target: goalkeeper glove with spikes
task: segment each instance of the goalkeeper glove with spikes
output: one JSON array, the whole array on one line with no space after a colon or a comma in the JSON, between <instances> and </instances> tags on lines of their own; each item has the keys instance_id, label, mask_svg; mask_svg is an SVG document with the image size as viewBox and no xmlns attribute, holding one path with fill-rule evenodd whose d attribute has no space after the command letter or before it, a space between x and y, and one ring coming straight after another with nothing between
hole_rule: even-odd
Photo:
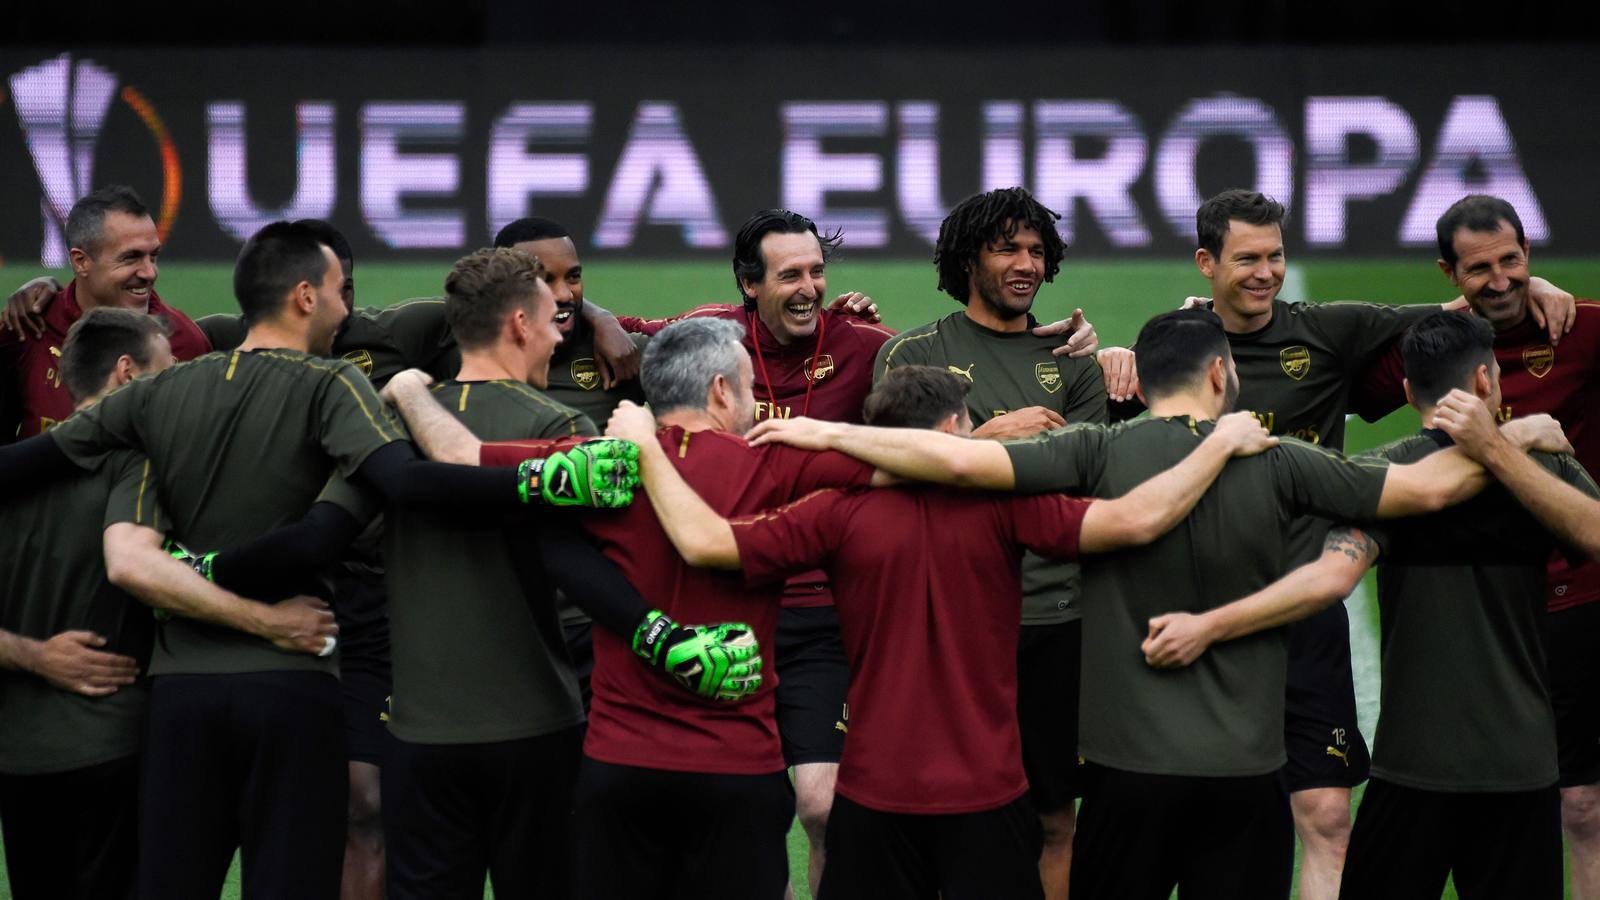
<instances>
[{"instance_id":1,"label":"goalkeeper glove with spikes","mask_svg":"<svg viewBox=\"0 0 1600 900\"><path fill-rule=\"evenodd\" d=\"M637 629L632 639L632 650L654 668L660 670L696 696L722 702L738 701L753 695L760 688L762 661L758 642L747 624L725 623L709 626L681 626L661 611L651 611Z\"/></svg>"},{"instance_id":2,"label":"goalkeeper glove with spikes","mask_svg":"<svg viewBox=\"0 0 1600 900\"><path fill-rule=\"evenodd\" d=\"M630 441L615 439L596 439L581 443L566 451L557 452L546 458L525 460L518 469L520 495L523 503L541 502L553 506L576 506L600 508L622 508L632 503L634 490L638 485L638 447Z\"/></svg>"},{"instance_id":3,"label":"goalkeeper glove with spikes","mask_svg":"<svg viewBox=\"0 0 1600 900\"><path fill-rule=\"evenodd\" d=\"M208 581L213 581L212 568L218 553L215 551L203 554L196 554L176 540L169 537L163 541L162 550L174 558L188 566ZM152 608L153 616L159 621L169 621L174 615L168 610L160 608Z\"/></svg>"}]
</instances>

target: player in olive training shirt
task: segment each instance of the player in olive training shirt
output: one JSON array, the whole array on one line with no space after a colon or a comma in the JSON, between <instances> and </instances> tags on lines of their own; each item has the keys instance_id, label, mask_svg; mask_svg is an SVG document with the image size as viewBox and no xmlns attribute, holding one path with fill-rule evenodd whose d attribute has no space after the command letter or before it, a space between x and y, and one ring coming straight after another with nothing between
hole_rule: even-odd
<instances>
[{"instance_id":1,"label":"player in olive training shirt","mask_svg":"<svg viewBox=\"0 0 1600 900\"><path fill-rule=\"evenodd\" d=\"M1106 392L1100 367L1093 358L1055 357L1056 339L1033 334L1037 323L1031 312L1039 288L1057 275L1065 248L1054 226L1058 217L1020 187L974 195L956 206L941 224L935 258L940 288L963 305L963 310L893 337L880 349L873 374L876 385L891 371L910 365L930 365L954 374L970 388L965 400L976 437L1018 437L1066 423L1106 423ZM1048 898L1066 894L1077 783L1077 706L1082 630L1076 603L1082 579L1076 562L1048 560L1028 551L1024 564L1018 712L1031 800L1044 826L1044 849L1039 867Z\"/></svg>"},{"instance_id":2,"label":"player in olive training shirt","mask_svg":"<svg viewBox=\"0 0 1600 900\"><path fill-rule=\"evenodd\" d=\"M1397 463L1425 458L1458 439L1461 447L1503 480L1478 496L1445 511L1358 530L1340 526L1330 532L1322 556L1251 597L1200 614L1158 616L1144 650L1152 666L1186 665L1209 647L1309 613L1346 595L1376 558L1382 626L1383 701L1373 752L1372 779L1361 802L1343 875L1343 897L1438 897L1451 870L1462 896L1560 897L1562 888L1555 727L1541 642L1545 561L1558 543L1580 548L1580 555L1600 553L1600 490L1569 455L1523 454L1498 434L1488 413L1501 402L1492 328L1481 318L1438 313L1417 324L1402 342L1409 393L1423 418L1440 426L1372 452Z\"/></svg>"},{"instance_id":3,"label":"player in olive training shirt","mask_svg":"<svg viewBox=\"0 0 1600 900\"><path fill-rule=\"evenodd\" d=\"M42 438L6 448L3 471L9 480L63 473L63 461L91 467L119 446L141 447L152 460L158 492L180 538L194 545L225 548L249 540L304 513L336 466L403 504L432 503L446 508L517 509L530 493L583 485L571 478L505 477L421 462L390 420L369 383L349 363L324 361L307 351L326 353L346 310L339 296L341 273L333 252L306 228L275 222L246 243L235 272L235 290L252 328L244 345L230 353L215 353L126 387ZM139 874L142 894L167 898L215 895L236 846L242 845L246 892L313 898L338 895L347 785L335 658L293 657L259 641L177 619L163 628L152 660L151 741L141 780L148 795L165 799L142 810ZM224 746L252 747L248 755L218 752ZM116 544L107 532L108 559Z\"/></svg>"},{"instance_id":4,"label":"player in olive training shirt","mask_svg":"<svg viewBox=\"0 0 1600 900\"><path fill-rule=\"evenodd\" d=\"M1303 442L1289 440L1259 456L1231 462L1185 523L1152 544L1095 560L1084 570L1084 667L1079 749L1090 764L1074 847L1072 894L1076 897L1166 897L1176 884L1188 896L1268 896L1288 893L1294 834L1277 771L1284 762L1282 719L1286 642L1280 631L1232 648L1230 658L1176 677L1150 671L1134 650L1146 634L1147 617L1173 608L1204 609L1250 592L1282 572L1288 523L1305 514L1357 518L1409 514L1439 507L1482 485L1481 470L1457 453L1443 454L1419 466L1390 468L1382 459L1357 463ZM1112 498L1183 458L1211 429L1209 421L1230 407L1238 386L1221 322L1208 311L1183 311L1156 317L1140 333L1140 375L1154 418L1116 427L1070 426L1030 438L996 444L918 432L799 422L760 424L753 439L842 450L899 476L1002 489L1081 491ZM1207 827L1196 832L1190 814L1196 807L1208 810Z\"/></svg>"}]
</instances>

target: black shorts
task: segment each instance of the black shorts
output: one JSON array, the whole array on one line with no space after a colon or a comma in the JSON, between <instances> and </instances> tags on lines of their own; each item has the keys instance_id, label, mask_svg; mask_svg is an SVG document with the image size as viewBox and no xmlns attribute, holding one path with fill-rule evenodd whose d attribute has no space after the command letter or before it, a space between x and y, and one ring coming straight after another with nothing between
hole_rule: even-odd
<instances>
[{"instance_id":1,"label":"black shorts","mask_svg":"<svg viewBox=\"0 0 1600 900\"><path fill-rule=\"evenodd\" d=\"M1559 900L1563 895L1563 854L1559 795L1555 786L1528 792L1490 793L1445 793L1408 788L1375 778L1368 783L1358 809L1344 865L1340 897L1350 900L1376 900L1439 896L1452 872L1460 896L1526 900Z\"/></svg>"},{"instance_id":2,"label":"black shorts","mask_svg":"<svg viewBox=\"0 0 1600 900\"><path fill-rule=\"evenodd\" d=\"M1344 603L1338 603L1290 626L1285 725L1285 746L1288 758L1282 775L1290 792L1319 788L1351 788L1367 779L1370 762L1368 748L1358 726L1350 648L1348 615Z\"/></svg>"},{"instance_id":3,"label":"black shorts","mask_svg":"<svg viewBox=\"0 0 1600 900\"><path fill-rule=\"evenodd\" d=\"M976 900L1043 900L1038 861L1042 848L1042 833L1038 815L1025 796L997 809L965 814L921 815L887 813L868 808L836 794L828 822L825 867L818 895L819 900Z\"/></svg>"},{"instance_id":4,"label":"black shorts","mask_svg":"<svg viewBox=\"0 0 1600 900\"><path fill-rule=\"evenodd\" d=\"M387 731L388 700L392 689L388 623L383 573L340 571L333 578L336 618L340 628L340 681L346 725L345 740L347 759L380 766L389 737Z\"/></svg>"},{"instance_id":5,"label":"black shorts","mask_svg":"<svg viewBox=\"0 0 1600 900\"><path fill-rule=\"evenodd\" d=\"M339 682L328 673L281 671L222 675L164 675L153 677L142 766L138 876L140 897L185 900L216 899L238 847L243 896L328 900L339 898L349 789Z\"/></svg>"},{"instance_id":6,"label":"black shorts","mask_svg":"<svg viewBox=\"0 0 1600 900\"><path fill-rule=\"evenodd\" d=\"M1288 796L1277 773L1246 777L1201 777L1146 775L1088 764L1085 768L1084 795L1074 836L1070 894L1075 900L1167 900L1176 886L1183 900L1233 900L1289 897L1293 871L1295 838Z\"/></svg>"},{"instance_id":7,"label":"black shorts","mask_svg":"<svg viewBox=\"0 0 1600 900\"><path fill-rule=\"evenodd\" d=\"M1078 747L1082 633L1081 619L1063 623L1044 625L1024 625L1021 629L1018 653L1018 715L1024 771L1029 781L1031 805L1038 813L1049 814L1068 808L1081 793Z\"/></svg>"},{"instance_id":8,"label":"black shorts","mask_svg":"<svg viewBox=\"0 0 1600 900\"><path fill-rule=\"evenodd\" d=\"M1552 705L1556 718L1560 787L1570 787L1600 783L1600 689L1600 654L1594 650L1600 639L1600 603L1592 603L1547 614L1545 621L1545 642Z\"/></svg>"},{"instance_id":9,"label":"black shorts","mask_svg":"<svg viewBox=\"0 0 1600 900\"><path fill-rule=\"evenodd\" d=\"M592 636L593 625L590 621L563 623L565 642L577 681L585 715L589 712L592 696L591 681L595 663Z\"/></svg>"},{"instance_id":10,"label":"black shorts","mask_svg":"<svg viewBox=\"0 0 1600 900\"><path fill-rule=\"evenodd\" d=\"M501 742L457 745L414 744L395 739L381 780L388 898L401 900L481 900L487 874L498 897L566 897L571 863L572 799L581 755L582 729L574 727L549 735Z\"/></svg>"},{"instance_id":11,"label":"black shorts","mask_svg":"<svg viewBox=\"0 0 1600 900\"><path fill-rule=\"evenodd\" d=\"M796 812L793 788L785 771L756 775L689 773L608 764L584 757L578 781L573 834L574 900L668 900L705 898L709 885L734 885L733 895L751 900L781 900L788 886L787 832Z\"/></svg>"},{"instance_id":12,"label":"black shorts","mask_svg":"<svg viewBox=\"0 0 1600 900\"><path fill-rule=\"evenodd\" d=\"M811 763L839 763L849 722L846 701L849 678L848 664L840 636L835 607L782 608L779 615L774 664L779 677L776 693L776 715L786 762L789 766Z\"/></svg>"},{"instance_id":13,"label":"black shorts","mask_svg":"<svg viewBox=\"0 0 1600 900\"><path fill-rule=\"evenodd\" d=\"M130 900L134 896L137 843L138 756L133 756L66 772L32 775L0 775L0 829L3 833L11 895L16 900Z\"/></svg>"}]
</instances>

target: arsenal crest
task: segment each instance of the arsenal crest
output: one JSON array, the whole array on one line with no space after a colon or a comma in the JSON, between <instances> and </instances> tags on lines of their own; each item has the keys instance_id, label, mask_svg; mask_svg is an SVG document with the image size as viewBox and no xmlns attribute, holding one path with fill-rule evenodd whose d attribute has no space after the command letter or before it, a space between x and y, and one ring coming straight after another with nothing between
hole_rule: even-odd
<instances>
[{"instance_id":1,"label":"arsenal crest","mask_svg":"<svg viewBox=\"0 0 1600 900\"><path fill-rule=\"evenodd\" d=\"M370 351L363 349L350 351L343 356L344 360L354 365L361 370L364 375L371 377L375 365Z\"/></svg>"},{"instance_id":2,"label":"arsenal crest","mask_svg":"<svg viewBox=\"0 0 1600 900\"><path fill-rule=\"evenodd\" d=\"M1281 368L1287 376L1296 381L1302 380L1308 373L1311 365L1311 357L1307 347L1300 345L1283 348L1279 353Z\"/></svg>"},{"instance_id":3,"label":"arsenal crest","mask_svg":"<svg viewBox=\"0 0 1600 900\"><path fill-rule=\"evenodd\" d=\"M823 354L805 362L804 373L806 378L814 382L819 382L830 375L834 371L835 365L834 358L829 354Z\"/></svg>"},{"instance_id":4,"label":"arsenal crest","mask_svg":"<svg viewBox=\"0 0 1600 900\"><path fill-rule=\"evenodd\" d=\"M1522 360L1528 372L1536 378L1542 378L1554 367L1555 355L1553 347L1548 344L1541 344L1525 348L1522 352Z\"/></svg>"},{"instance_id":5,"label":"arsenal crest","mask_svg":"<svg viewBox=\"0 0 1600 900\"><path fill-rule=\"evenodd\" d=\"M1049 362L1037 363L1034 368L1034 374L1039 384L1049 393L1055 393L1061 389L1063 382L1059 369L1059 364L1053 361Z\"/></svg>"},{"instance_id":6,"label":"arsenal crest","mask_svg":"<svg viewBox=\"0 0 1600 900\"><path fill-rule=\"evenodd\" d=\"M599 383L599 373L594 358L586 357L573 360L569 370L573 383L585 391L593 390Z\"/></svg>"}]
</instances>

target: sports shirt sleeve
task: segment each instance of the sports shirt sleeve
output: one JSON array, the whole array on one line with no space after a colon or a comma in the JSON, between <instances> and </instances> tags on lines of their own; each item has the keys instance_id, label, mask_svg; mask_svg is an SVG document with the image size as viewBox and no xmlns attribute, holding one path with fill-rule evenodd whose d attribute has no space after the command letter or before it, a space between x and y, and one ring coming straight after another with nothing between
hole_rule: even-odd
<instances>
[{"instance_id":1,"label":"sports shirt sleeve","mask_svg":"<svg viewBox=\"0 0 1600 900\"><path fill-rule=\"evenodd\" d=\"M385 311L381 315L388 320L385 325L394 346L406 366L424 370L436 379L453 377L455 373L441 371L440 361L454 345L453 333L449 330L444 311L446 305L442 299L425 298L405 301Z\"/></svg>"},{"instance_id":2,"label":"sports shirt sleeve","mask_svg":"<svg viewBox=\"0 0 1600 900\"><path fill-rule=\"evenodd\" d=\"M1077 372L1072 384L1068 385L1061 412L1064 419L1074 423L1108 424L1110 420L1108 406L1108 395L1106 391L1103 370L1096 360L1093 365L1082 365L1075 367Z\"/></svg>"},{"instance_id":3,"label":"sports shirt sleeve","mask_svg":"<svg viewBox=\"0 0 1600 900\"><path fill-rule=\"evenodd\" d=\"M214 351L230 351L237 348L242 342L248 330L241 315L233 314L212 314L193 321L209 342Z\"/></svg>"},{"instance_id":4,"label":"sports shirt sleeve","mask_svg":"<svg viewBox=\"0 0 1600 900\"><path fill-rule=\"evenodd\" d=\"M113 451L126 448L144 449L137 427L149 398L154 378L139 378L114 391L91 406L72 415L47 433L56 443L60 450L80 468L92 470L99 467Z\"/></svg>"},{"instance_id":5,"label":"sports shirt sleeve","mask_svg":"<svg viewBox=\"0 0 1600 900\"><path fill-rule=\"evenodd\" d=\"M1425 317L1439 311L1439 306L1432 304L1393 306L1359 302L1335 302L1309 306L1304 313L1312 315L1334 346L1342 349L1341 358L1345 371L1352 377L1359 376L1398 338L1413 324Z\"/></svg>"},{"instance_id":6,"label":"sports shirt sleeve","mask_svg":"<svg viewBox=\"0 0 1600 900\"><path fill-rule=\"evenodd\" d=\"M746 584L752 586L781 581L793 575L823 567L838 548L844 530L839 526L853 501L852 494L832 489L814 492L784 506L758 514L730 520Z\"/></svg>"},{"instance_id":7,"label":"sports shirt sleeve","mask_svg":"<svg viewBox=\"0 0 1600 900\"><path fill-rule=\"evenodd\" d=\"M875 471L874 467L847 455L834 451L813 452L786 446L773 444L760 447L764 467L780 485L780 496L793 500L815 491L828 488L868 487Z\"/></svg>"},{"instance_id":8,"label":"sports shirt sleeve","mask_svg":"<svg viewBox=\"0 0 1600 900\"><path fill-rule=\"evenodd\" d=\"M904 332L888 339L879 347L873 367L873 383L876 387L891 369L912 365L927 365L927 351L932 333L920 329L916 331Z\"/></svg>"},{"instance_id":9,"label":"sports shirt sleeve","mask_svg":"<svg viewBox=\"0 0 1600 900\"><path fill-rule=\"evenodd\" d=\"M1404 390L1404 362L1399 340L1395 340L1375 361L1353 379L1347 411L1360 416L1368 422L1375 422L1397 409L1406 405Z\"/></svg>"},{"instance_id":10,"label":"sports shirt sleeve","mask_svg":"<svg viewBox=\"0 0 1600 900\"><path fill-rule=\"evenodd\" d=\"M599 435L598 429L589 417L573 409L569 414L553 418L542 427L539 435L539 439L556 440L567 438L593 438Z\"/></svg>"},{"instance_id":11,"label":"sports shirt sleeve","mask_svg":"<svg viewBox=\"0 0 1600 900\"><path fill-rule=\"evenodd\" d=\"M104 464L109 468L111 488L104 513L103 527L124 523L139 525L163 532L167 530L167 518L158 501L155 473L149 460L141 452L123 451L111 455Z\"/></svg>"},{"instance_id":12,"label":"sports shirt sleeve","mask_svg":"<svg viewBox=\"0 0 1600 900\"><path fill-rule=\"evenodd\" d=\"M1107 432L1103 426L1091 424L1077 424L1039 433L1029 437L1001 442L1009 456L1014 470L1016 491L1023 493L1066 492L1091 493L1103 472L1107 447Z\"/></svg>"},{"instance_id":13,"label":"sports shirt sleeve","mask_svg":"<svg viewBox=\"0 0 1600 900\"><path fill-rule=\"evenodd\" d=\"M372 452L388 444L405 439L405 434L366 377L350 363L341 360L334 362L319 393L316 420L319 426L318 439L325 451L336 462L339 472L347 476L354 473Z\"/></svg>"},{"instance_id":14,"label":"sports shirt sleeve","mask_svg":"<svg viewBox=\"0 0 1600 900\"><path fill-rule=\"evenodd\" d=\"M1363 455L1348 458L1330 450L1292 438L1282 438L1279 446L1268 451L1272 455L1274 484L1281 498L1298 514L1319 516L1337 521L1364 522L1375 518L1390 462L1381 456Z\"/></svg>"},{"instance_id":15,"label":"sports shirt sleeve","mask_svg":"<svg viewBox=\"0 0 1600 900\"><path fill-rule=\"evenodd\" d=\"M653 336L671 324L686 318L705 315L718 315L737 308L730 304L705 304L670 317L651 319L632 316L616 316L620 326L627 332Z\"/></svg>"},{"instance_id":16,"label":"sports shirt sleeve","mask_svg":"<svg viewBox=\"0 0 1600 900\"><path fill-rule=\"evenodd\" d=\"M555 439L485 442L480 446L479 465L483 467L516 467L526 460L546 458L555 453L569 449L590 438L583 436Z\"/></svg>"},{"instance_id":17,"label":"sports shirt sleeve","mask_svg":"<svg viewBox=\"0 0 1600 900\"><path fill-rule=\"evenodd\" d=\"M1008 496L1000 499L1010 517L1014 541L1042 557L1066 560L1078 559L1083 522L1092 500L1052 493L1029 496Z\"/></svg>"}]
</instances>

